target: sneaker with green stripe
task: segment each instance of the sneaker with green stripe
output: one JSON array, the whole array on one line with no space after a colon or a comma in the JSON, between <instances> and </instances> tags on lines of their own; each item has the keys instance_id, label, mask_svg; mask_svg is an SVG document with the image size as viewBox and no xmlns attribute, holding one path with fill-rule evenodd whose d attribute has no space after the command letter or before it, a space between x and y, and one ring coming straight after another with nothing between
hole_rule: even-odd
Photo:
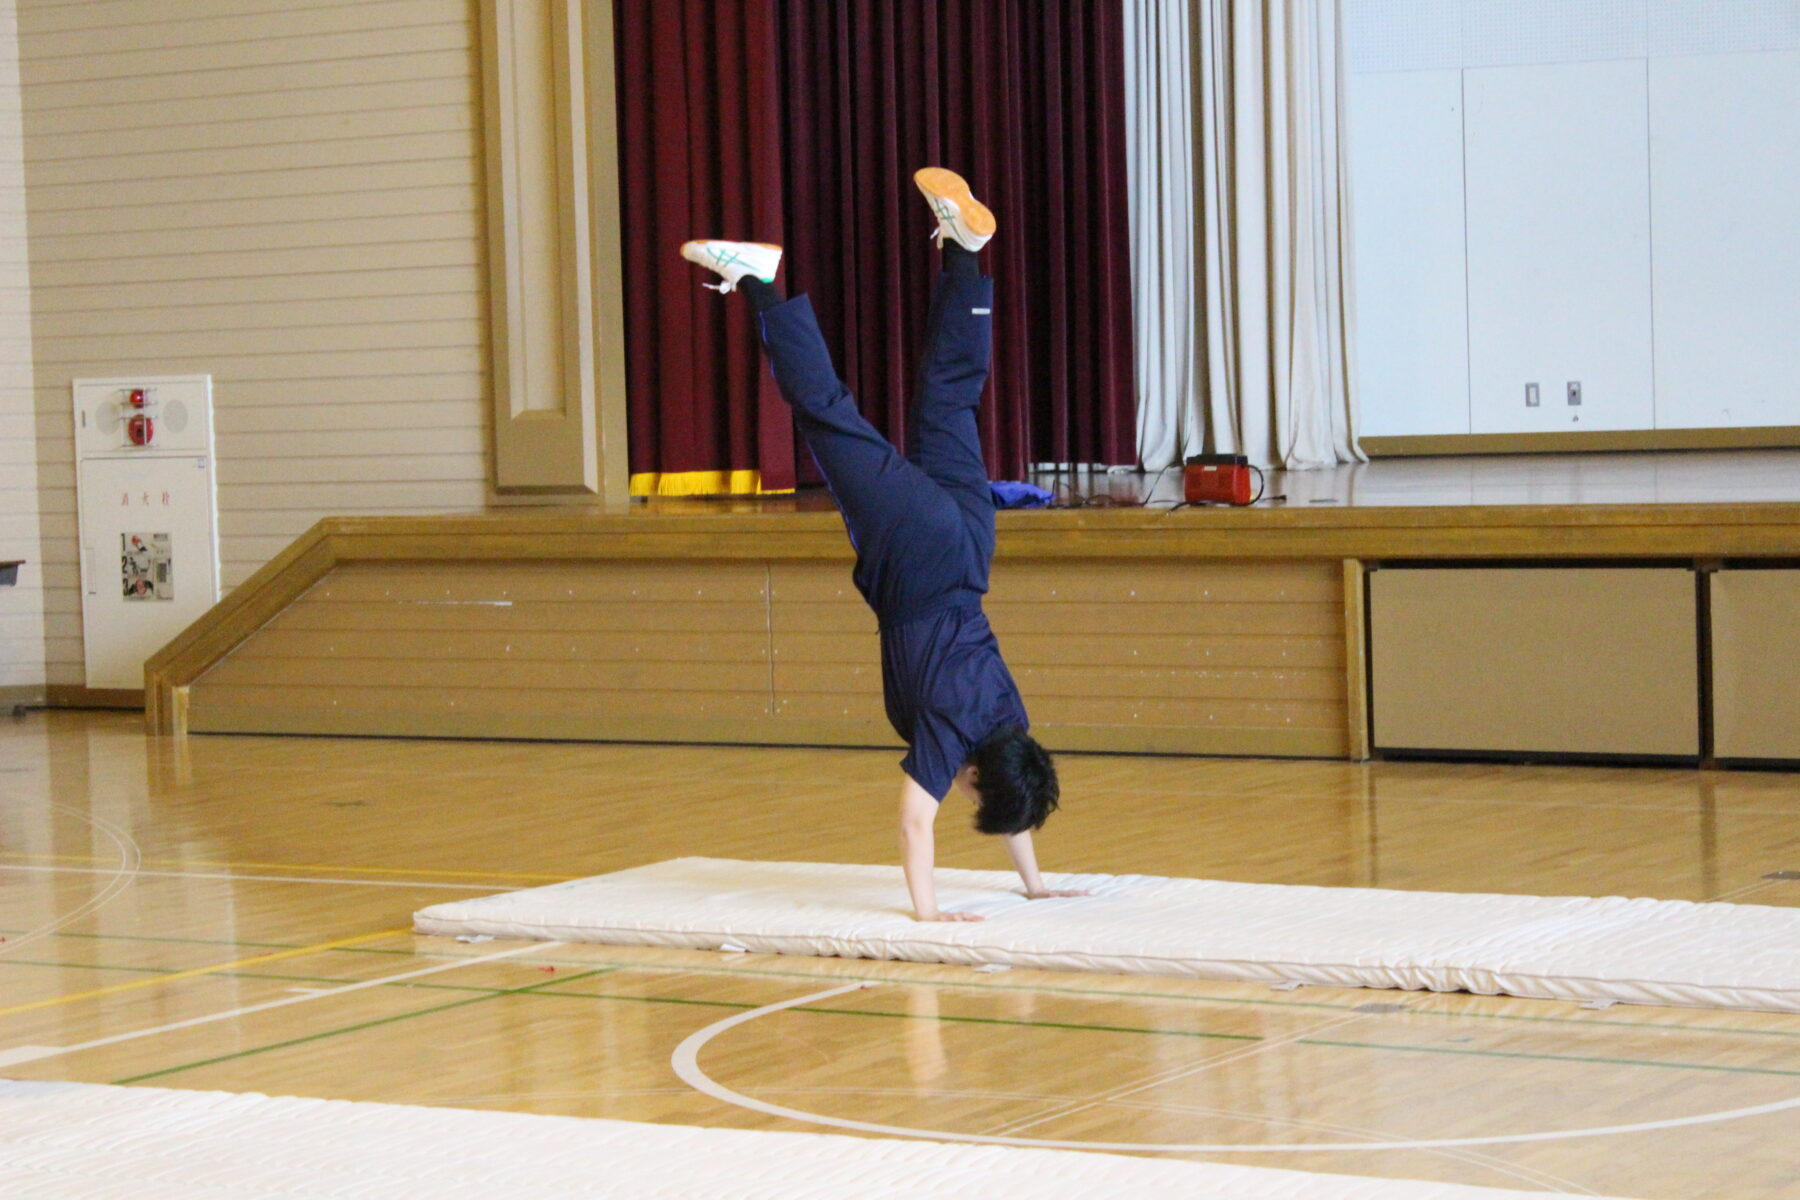
<instances>
[{"instance_id":1,"label":"sneaker with green stripe","mask_svg":"<svg viewBox=\"0 0 1800 1200\"><path fill-rule=\"evenodd\" d=\"M684 243L680 250L684 259L719 274L724 283L703 285L724 294L734 291L741 280L748 275L768 283L774 280L782 253L782 247L770 244L719 240L697 240Z\"/></svg>"}]
</instances>

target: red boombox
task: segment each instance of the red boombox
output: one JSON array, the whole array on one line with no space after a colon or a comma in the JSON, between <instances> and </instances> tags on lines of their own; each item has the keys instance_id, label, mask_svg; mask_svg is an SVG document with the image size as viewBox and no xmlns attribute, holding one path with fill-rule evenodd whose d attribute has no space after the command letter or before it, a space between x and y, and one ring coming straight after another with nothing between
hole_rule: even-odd
<instances>
[{"instance_id":1,"label":"red boombox","mask_svg":"<svg viewBox=\"0 0 1800 1200\"><path fill-rule=\"evenodd\" d=\"M1252 470L1245 455L1192 455L1184 461L1185 500L1190 504L1219 503L1240 506L1250 505L1257 497L1252 492Z\"/></svg>"}]
</instances>

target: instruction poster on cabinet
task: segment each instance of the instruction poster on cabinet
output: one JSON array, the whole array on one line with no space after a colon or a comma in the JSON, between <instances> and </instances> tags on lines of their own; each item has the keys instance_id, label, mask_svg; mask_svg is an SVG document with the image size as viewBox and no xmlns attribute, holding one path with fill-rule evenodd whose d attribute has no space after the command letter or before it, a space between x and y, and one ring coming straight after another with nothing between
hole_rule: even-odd
<instances>
[{"instance_id":1,"label":"instruction poster on cabinet","mask_svg":"<svg viewBox=\"0 0 1800 1200\"><path fill-rule=\"evenodd\" d=\"M128 601L173 601L171 538L169 533L138 533L126 532L121 534L121 562L123 598Z\"/></svg>"}]
</instances>

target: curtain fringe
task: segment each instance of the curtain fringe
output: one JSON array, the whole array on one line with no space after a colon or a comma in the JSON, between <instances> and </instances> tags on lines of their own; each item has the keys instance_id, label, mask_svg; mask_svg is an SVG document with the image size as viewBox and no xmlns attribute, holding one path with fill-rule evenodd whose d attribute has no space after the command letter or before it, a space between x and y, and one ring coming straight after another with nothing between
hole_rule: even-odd
<instances>
[{"instance_id":1,"label":"curtain fringe","mask_svg":"<svg viewBox=\"0 0 1800 1200\"><path fill-rule=\"evenodd\" d=\"M712 495L760 495L791 494L795 488L763 488L761 471L754 469L680 472L645 472L630 476L629 491L633 497Z\"/></svg>"}]
</instances>

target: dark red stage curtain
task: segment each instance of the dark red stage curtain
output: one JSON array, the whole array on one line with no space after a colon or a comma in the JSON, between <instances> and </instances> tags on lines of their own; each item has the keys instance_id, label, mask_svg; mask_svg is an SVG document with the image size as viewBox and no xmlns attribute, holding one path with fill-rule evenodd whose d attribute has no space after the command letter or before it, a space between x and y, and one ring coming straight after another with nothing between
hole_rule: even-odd
<instances>
[{"instance_id":1,"label":"dark red stage curtain","mask_svg":"<svg viewBox=\"0 0 1800 1200\"><path fill-rule=\"evenodd\" d=\"M781 243L783 234L776 0L615 0L630 465L634 495L791 489L795 481L792 419L762 364L746 304L701 288L712 276L680 260L680 243L700 236Z\"/></svg>"},{"instance_id":2,"label":"dark red stage curtain","mask_svg":"<svg viewBox=\"0 0 1800 1200\"><path fill-rule=\"evenodd\" d=\"M1131 463L1136 456L1121 0L779 0L788 286L811 293L840 370L872 422L897 443L902 437L937 254L927 236L935 225L910 179L918 166L941 164L963 173L999 221L985 266L996 278L995 359L981 418L989 471L997 478L1018 478L1030 462Z\"/></svg>"}]
</instances>

